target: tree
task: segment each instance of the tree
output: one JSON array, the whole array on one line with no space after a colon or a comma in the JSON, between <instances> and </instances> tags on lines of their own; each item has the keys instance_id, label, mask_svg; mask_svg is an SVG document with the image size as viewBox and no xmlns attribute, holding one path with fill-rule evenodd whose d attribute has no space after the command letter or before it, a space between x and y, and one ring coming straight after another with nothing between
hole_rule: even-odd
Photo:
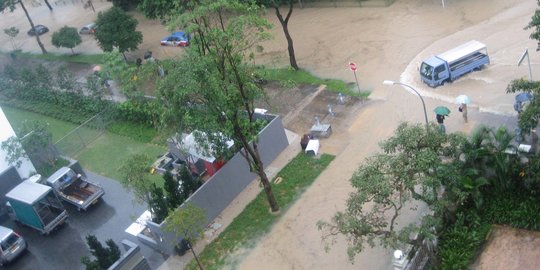
<instances>
[{"instance_id":1,"label":"tree","mask_svg":"<svg viewBox=\"0 0 540 270\"><path fill-rule=\"evenodd\" d=\"M53 9L48 0L44 0L44 1L51 12Z\"/></svg>"},{"instance_id":2,"label":"tree","mask_svg":"<svg viewBox=\"0 0 540 270\"><path fill-rule=\"evenodd\" d=\"M241 153L248 163L251 171L258 175L263 186L272 212L276 212L280 209L273 193L271 184L265 172L259 151L257 133L265 126L265 121L258 119L255 114L254 101L264 95L263 90L253 82L252 71L245 63L246 55L253 46L269 36L263 31L271 26L260 17L260 9L256 6L244 4L234 1L192 1L189 6L193 7L190 11L184 13L172 22L171 28L183 28L190 33L195 33L192 45L187 51L187 55L181 60L157 86L164 105L168 110L169 123L182 123L205 135L197 142L219 158L227 140L232 139L237 147L242 147Z\"/></svg>"},{"instance_id":3,"label":"tree","mask_svg":"<svg viewBox=\"0 0 540 270\"><path fill-rule=\"evenodd\" d=\"M52 135L48 130L46 124L36 121L25 121L18 132L22 136L18 137L11 137L1 143L1 148L7 153L5 158L8 163L17 167L21 166L22 159L29 158L37 167L41 167L43 164L47 164L53 167L57 161L58 153L52 143Z\"/></svg>"},{"instance_id":4,"label":"tree","mask_svg":"<svg viewBox=\"0 0 540 270\"><path fill-rule=\"evenodd\" d=\"M317 227L324 232L323 238L326 242L327 246L335 240L336 235L341 234L345 235L349 241L348 255L351 260L368 245L372 247L377 243L384 247L399 248L403 242L419 246L418 240L411 241L410 237L415 233L419 234L419 239L432 238L440 224L446 197L439 194L444 183L452 181L459 175L459 167L453 166L458 154L456 146L460 140L452 135L448 136L436 131L436 125L429 126L428 130L422 125L410 125L405 123L400 125L397 129L394 136L380 144L383 152L367 159L356 171L350 180L355 191L351 193L347 201L345 210L336 213L330 222L319 221ZM426 205L429 209L418 223L396 225L404 210L410 207L416 208L419 203Z\"/></svg>"},{"instance_id":5,"label":"tree","mask_svg":"<svg viewBox=\"0 0 540 270\"><path fill-rule=\"evenodd\" d=\"M184 197L181 186L180 187L179 181L175 180L172 174L168 171L167 170L163 176L164 182L164 189L166 193L167 202L170 209L175 209L183 203L187 197Z\"/></svg>"},{"instance_id":6,"label":"tree","mask_svg":"<svg viewBox=\"0 0 540 270\"><path fill-rule=\"evenodd\" d=\"M14 11L16 7L16 4L20 4L30 24L32 30L35 27L33 22L22 0L0 0L0 8L1 6L3 11L5 8L9 8L10 12ZM47 54L47 52L43 44L40 39L39 35L35 35L38 44L43 54Z\"/></svg>"},{"instance_id":7,"label":"tree","mask_svg":"<svg viewBox=\"0 0 540 270\"><path fill-rule=\"evenodd\" d=\"M13 50L17 50L14 39L19 33L19 29L15 27L9 27L11 28L6 28L4 29L4 33L9 36L12 44Z\"/></svg>"},{"instance_id":8,"label":"tree","mask_svg":"<svg viewBox=\"0 0 540 270\"><path fill-rule=\"evenodd\" d=\"M96 32L96 38L101 48L106 52L111 52L115 48L117 48L119 52L123 54L125 60L127 61L125 54L125 52L135 50L142 41L142 34L140 31L136 31L136 27L138 23L136 19L126 13L121 9L117 7L112 7L107 12L98 12L98 17L96 21L96 26L100 30Z\"/></svg>"},{"instance_id":9,"label":"tree","mask_svg":"<svg viewBox=\"0 0 540 270\"><path fill-rule=\"evenodd\" d=\"M155 19L168 20L169 16L177 12L177 8L182 5L180 3L178 6L174 3L177 1L167 0L142 0L139 4L138 8L147 18L151 19Z\"/></svg>"},{"instance_id":10,"label":"tree","mask_svg":"<svg viewBox=\"0 0 540 270\"><path fill-rule=\"evenodd\" d=\"M525 108L519 115L519 126L523 134L524 133L528 132L537 127L540 116L540 100L537 98L540 94L540 81L531 81L524 79L515 79L510 82L506 89L506 93L513 93L524 92L532 94L532 98L529 103Z\"/></svg>"},{"instance_id":11,"label":"tree","mask_svg":"<svg viewBox=\"0 0 540 270\"><path fill-rule=\"evenodd\" d=\"M120 258L121 253L118 247L111 238L106 241L107 248L103 247L100 241L98 241L95 235L87 235L86 237L87 245L89 246L91 254L95 257L95 260L91 260L86 256L81 257L81 262L85 265L87 270L101 270L108 269L115 262Z\"/></svg>"},{"instance_id":12,"label":"tree","mask_svg":"<svg viewBox=\"0 0 540 270\"><path fill-rule=\"evenodd\" d=\"M150 211L154 215L153 210L151 206L152 182L148 178L150 170L150 160L148 156L144 154L136 154L128 158L120 168L120 172L122 173L122 177L120 180L121 184L127 189L133 192L137 201L141 202L146 203Z\"/></svg>"},{"instance_id":13,"label":"tree","mask_svg":"<svg viewBox=\"0 0 540 270\"><path fill-rule=\"evenodd\" d=\"M257 0L261 4L273 8L278 19L282 27L283 31L287 41L288 46L287 46L289 57L291 67L295 69L295 70L299 70L299 67L296 61L293 40L290 34L288 26L289 20L292 14L293 10L293 0ZM282 13L281 13L280 7L285 4L289 7L285 16L284 18Z\"/></svg>"},{"instance_id":14,"label":"tree","mask_svg":"<svg viewBox=\"0 0 540 270\"><path fill-rule=\"evenodd\" d=\"M63 47L71 49L73 55L74 53L73 48L83 42L76 28L72 27L64 26L59 30L53 33L52 39L52 43L55 47L60 48L58 47Z\"/></svg>"},{"instance_id":15,"label":"tree","mask_svg":"<svg viewBox=\"0 0 540 270\"><path fill-rule=\"evenodd\" d=\"M535 12L531 18L531 20L528 25L524 28L525 30L532 29L533 29L533 31L530 36L530 38L538 41L540 45L540 9L536 9ZM540 7L540 0L537 0L537 3Z\"/></svg>"},{"instance_id":16,"label":"tree","mask_svg":"<svg viewBox=\"0 0 540 270\"><path fill-rule=\"evenodd\" d=\"M149 204L154 214L153 217L153 221L157 223L160 223L168 216L169 208L168 202L163 192L162 188L158 187L154 184L152 184L150 192L150 200Z\"/></svg>"},{"instance_id":17,"label":"tree","mask_svg":"<svg viewBox=\"0 0 540 270\"><path fill-rule=\"evenodd\" d=\"M176 237L181 238L187 243L187 247L191 250L198 264L200 270L204 269L199 260L192 246L202 234L204 226L206 219L204 211L190 203L185 205L185 207L176 209L175 211L171 213L167 219L166 225L165 229L175 233Z\"/></svg>"}]
</instances>

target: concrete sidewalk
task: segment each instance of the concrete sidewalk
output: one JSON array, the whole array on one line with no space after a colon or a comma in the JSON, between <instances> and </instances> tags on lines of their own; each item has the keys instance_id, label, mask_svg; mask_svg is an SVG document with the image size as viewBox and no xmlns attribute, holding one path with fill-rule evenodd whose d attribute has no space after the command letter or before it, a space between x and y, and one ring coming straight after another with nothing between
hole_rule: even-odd
<instances>
[{"instance_id":1,"label":"concrete sidewalk","mask_svg":"<svg viewBox=\"0 0 540 270\"><path fill-rule=\"evenodd\" d=\"M245 188L229 205L213 222L206 231L204 239L202 239L195 245L194 249L197 254L201 252L207 245L217 238L217 237L244 209L262 190L260 183L256 178L252 183ZM286 165L301 151L300 140L300 136L292 131L285 130L289 145L273 162L266 167L265 171L270 179L274 178L279 171ZM193 255L191 252L187 252L184 256L175 255L171 255L157 270L182 269L193 259ZM212 229L213 226L218 229Z\"/></svg>"}]
</instances>

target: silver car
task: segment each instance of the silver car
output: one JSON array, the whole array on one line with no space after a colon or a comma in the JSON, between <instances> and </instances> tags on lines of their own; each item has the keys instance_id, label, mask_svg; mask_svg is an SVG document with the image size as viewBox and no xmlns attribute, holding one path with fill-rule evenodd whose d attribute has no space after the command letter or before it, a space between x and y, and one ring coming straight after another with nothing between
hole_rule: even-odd
<instances>
[{"instance_id":1,"label":"silver car","mask_svg":"<svg viewBox=\"0 0 540 270\"><path fill-rule=\"evenodd\" d=\"M91 24L86 25L82 27L79 31L79 34L95 34L97 27L95 23L91 23Z\"/></svg>"},{"instance_id":2,"label":"silver car","mask_svg":"<svg viewBox=\"0 0 540 270\"><path fill-rule=\"evenodd\" d=\"M0 226L0 267L14 260L26 250L27 245L24 239L18 234L11 229L6 227Z\"/></svg>"}]
</instances>

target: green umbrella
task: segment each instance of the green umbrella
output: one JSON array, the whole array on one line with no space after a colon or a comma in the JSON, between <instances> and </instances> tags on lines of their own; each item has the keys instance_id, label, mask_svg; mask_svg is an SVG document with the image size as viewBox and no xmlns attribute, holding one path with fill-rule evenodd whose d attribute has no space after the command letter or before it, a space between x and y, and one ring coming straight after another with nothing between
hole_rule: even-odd
<instances>
[{"instance_id":1,"label":"green umbrella","mask_svg":"<svg viewBox=\"0 0 540 270\"><path fill-rule=\"evenodd\" d=\"M449 115L449 114L451 111L447 107L443 106L439 106L434 109L434 111L435 113L441 115Z\"/></svg>"}]
</instances>

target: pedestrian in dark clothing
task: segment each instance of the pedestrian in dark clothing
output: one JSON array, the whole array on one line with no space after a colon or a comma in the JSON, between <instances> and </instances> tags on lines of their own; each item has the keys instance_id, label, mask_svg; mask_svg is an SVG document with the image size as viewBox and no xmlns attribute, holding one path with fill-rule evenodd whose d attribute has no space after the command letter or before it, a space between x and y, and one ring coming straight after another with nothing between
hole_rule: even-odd
<instances>
[{"instance_id":1,"label":"pedestrian in dark clothing","mask_svg":"<svg viewBox=\"0 0 540 270\"><path fill-rule=\"evenodd\" d=\"M444 124L444 122L445 116L443 115L437 114L436 117L437 122L439 125L440 131L443 133L447 132L446 131Z\"/></svg>"}]
</instances>

